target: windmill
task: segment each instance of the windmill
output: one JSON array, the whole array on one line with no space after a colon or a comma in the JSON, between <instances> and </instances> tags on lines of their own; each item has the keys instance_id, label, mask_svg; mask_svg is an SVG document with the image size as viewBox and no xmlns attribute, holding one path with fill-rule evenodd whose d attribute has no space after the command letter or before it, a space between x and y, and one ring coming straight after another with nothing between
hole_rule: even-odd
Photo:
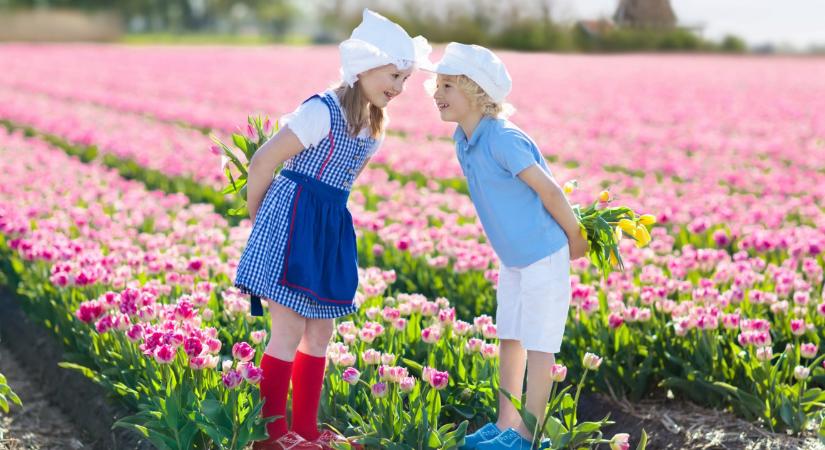
<instances>
[{"instance_id":1,"label":"windmill","mask_svg":"<svg viewBox=\"0 0 825 450\"><path fill-rule=\"evenodd\" d=\"M613 17L615 23L620 26L625 26L641 28L673 28L676 24L676 17L669 0L619 0L619 4Z\"/></svg>"}]
</instances>

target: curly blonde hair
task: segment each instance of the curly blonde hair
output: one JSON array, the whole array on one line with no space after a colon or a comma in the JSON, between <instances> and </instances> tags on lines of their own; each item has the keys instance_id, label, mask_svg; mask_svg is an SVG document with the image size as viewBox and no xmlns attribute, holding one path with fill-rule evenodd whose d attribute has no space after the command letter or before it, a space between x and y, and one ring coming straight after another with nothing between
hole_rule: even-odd
<instances>
[{"instance_id":1,"label":"curly blonde hair","mask_svg":"<svg viewBox=\"0 0 825 450\"><path fill-rule=\"evenodd\" d=\"M510 116L515 112L515 108L510 104L506 102L497 103L474 81L465 75L443 75L441 76L449 77L468 99L472 105L479 108L484 115L500 118L506 118ZM425 82L425 86L428 92L432 95L435 91L436 80L435 77Z\"/></svg>"}]
</instances>

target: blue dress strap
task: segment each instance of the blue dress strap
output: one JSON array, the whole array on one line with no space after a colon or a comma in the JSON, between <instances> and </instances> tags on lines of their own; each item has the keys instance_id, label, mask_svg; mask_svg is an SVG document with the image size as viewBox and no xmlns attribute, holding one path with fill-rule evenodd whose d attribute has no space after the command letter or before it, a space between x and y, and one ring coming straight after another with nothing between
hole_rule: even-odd
<instances>
[{"instance_id":1,"label":"blue dress strap","mask_svg":"<svg viewBox=\"0 0 825 450\"><path fill-rule=\"evenodd\" d=\"M330 118L330 133L332 133L333 125L335 121L336 112L340 113L340 111L336 111L336 105L333 99L331 99L327 93L319 93L313 95L302 102L304 104L312 100L317 98L321 100L327 107L329 112Z\"/></svg>"}]
</instances>

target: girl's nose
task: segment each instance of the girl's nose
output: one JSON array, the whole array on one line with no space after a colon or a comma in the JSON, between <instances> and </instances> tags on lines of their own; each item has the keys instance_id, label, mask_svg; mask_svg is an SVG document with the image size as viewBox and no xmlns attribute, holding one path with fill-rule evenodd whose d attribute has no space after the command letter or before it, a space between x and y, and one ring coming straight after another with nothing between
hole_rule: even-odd
<instances>
[{"instance_id":1,"label":"girl's nose","mask_svg":"<svg viewBox=\"0 0 825 450\"><path fill-rule=\"evenodd\" d=\"M397 95L402 93L404 89L404 81L397 81L394 85L393 87L396 92Z\"/></svg>"}]
</instances>

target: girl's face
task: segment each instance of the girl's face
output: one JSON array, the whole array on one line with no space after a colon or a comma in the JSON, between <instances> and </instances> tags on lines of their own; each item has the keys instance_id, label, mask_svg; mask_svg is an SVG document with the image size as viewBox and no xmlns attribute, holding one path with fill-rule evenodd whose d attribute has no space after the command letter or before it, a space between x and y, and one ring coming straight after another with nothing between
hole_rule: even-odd
<instances>
[{"instance_id":1,"label":"girl's face","mask_svg":"<svg viewBox=\"0 0 825 450\"><path fill-rule=\"evenodd\" d=\"M438 74L435 83L435 90L433 97L440 114L442 120L446 122L458 122L473 111L473 106L468 98L456 84L456 76Z\"/></svg>"},{"instance_id":2,"label":"girl's face","mask_svg":"<svg viewBox=\"0 0 825 450\"><path fill-rule=\"evenodd\" d=\"M411 74L414 68L400 70L393 64L388 64L367 71L358 75L362 91L370 103L380 108L386 107L390 100L403 92L405 82Z\"/></svg>"}]
</instances>

